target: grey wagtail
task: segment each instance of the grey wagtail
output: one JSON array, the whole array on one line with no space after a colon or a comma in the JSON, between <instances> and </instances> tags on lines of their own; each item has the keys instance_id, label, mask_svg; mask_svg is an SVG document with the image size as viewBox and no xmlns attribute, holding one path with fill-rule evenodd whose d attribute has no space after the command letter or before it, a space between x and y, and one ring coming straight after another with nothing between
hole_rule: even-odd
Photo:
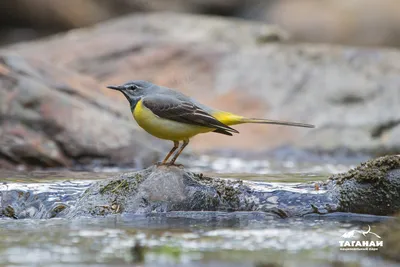
<instances>
[{"instance_id":1,"label":"grey wagtail","mask_svg":"<svg viewBox=\"0 0 400 267\"><path fill-rule=\"evenodd\" d=\"M140 126L151 135L159 138L173 141L174 145L161 164L173 165L183 150L189 144L189 139L196 135L201 133L214 132L230 136L234 133L239 133L238 131L228 126L238 124L249 123L272 124L302 127L314 128L313 125L301 123L282 121L263 119L248 118L208 107L185 95L169 88L156 85L146 81L131 81L122 85L116 86L107 86L107 88L119 91L126 97L130 104L131 111L135 119ZM180 148L169 163L166 163L173 153L178 149L180 141L184 141Z\"/></svg>"}]
</instances>

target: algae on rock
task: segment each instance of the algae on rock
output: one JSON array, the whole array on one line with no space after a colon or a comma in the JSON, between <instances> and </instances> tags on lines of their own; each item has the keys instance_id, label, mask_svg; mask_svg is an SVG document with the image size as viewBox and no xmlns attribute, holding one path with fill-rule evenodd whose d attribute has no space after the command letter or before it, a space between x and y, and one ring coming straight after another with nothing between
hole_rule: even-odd
<instances>
[{"instance_id":1,"label":"algae on rock","mask_svg":"<svg viewBox=\"0 0 400 267\"><path fill-rule=\"evenodd\" d=\"M341 211L348 212L379 215L393 215L400 210L400 156L396 155L391 155L371 160L343 174L333 175L330 179L332 190L336 191Z\"/></svg>"}]
</instances>

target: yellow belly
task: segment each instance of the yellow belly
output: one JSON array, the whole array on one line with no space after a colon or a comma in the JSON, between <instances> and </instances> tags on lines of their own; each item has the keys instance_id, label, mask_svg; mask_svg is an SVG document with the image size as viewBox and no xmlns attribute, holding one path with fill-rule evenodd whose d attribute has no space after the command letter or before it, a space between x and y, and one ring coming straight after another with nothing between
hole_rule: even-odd
<instances>
[{"instance_id":1,"label":"yellow belly","mask_svg":"<svg viewBox=\"0 0 400 267\"><path fill-rule=\"evenodd\" d=\"M203 133L209 132L215 130L214 128L210 128L193 125L177 122L170 120L161 118L157 116L147 108L143 106L141 99L137 104L133 112L133 115L138 124L148 133L161 139L165 139L169 140L178 141L188 139L198 134Z\"/></svg>"}]
</instances>

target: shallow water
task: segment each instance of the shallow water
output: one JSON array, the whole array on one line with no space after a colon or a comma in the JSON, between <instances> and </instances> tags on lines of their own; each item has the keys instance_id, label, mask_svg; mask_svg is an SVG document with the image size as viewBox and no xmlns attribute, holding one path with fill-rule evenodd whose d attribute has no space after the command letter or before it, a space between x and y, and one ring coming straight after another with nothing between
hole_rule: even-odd
<instances>
[{"instance_id":1,"label":"shallow water","mask_svg":"<svg viewBox=\"0 0 400 267\"><path fill-rule=\"evenodd\" d=\"M0 242L0 262L5 265L27 265L40 264L40 266L72 266L76 264L95 266L130 266L135 262L143 261L149 266L155 266L162 262L172 265L193 266L254 266L261 263L275 262L282 263L286 266L319 266L338 260L355 263L360 262L364 267L384 263L377 259L368 259L361 253L341 252L338 248L338 242L343 233L361 224L356 218L345 218L341 220L326 218L310 218L299 220L272 220L260 214L248 213L197 213L173 213L158 215L126 215L103 218L93 218L70 220L59 219L43 220L0 220L0 234L3 238ZM137 244L141 244L136 253L132 250Z\"/></svg>"},{"instance_id":2,"label":"shallow water","mask_svg":"<svg viewBox=\"0 0 400 267\"><path fill-rule=\"evenodd\" d=\"M396 266L394 264L361 252L339 251L339 241L344 239L340 236L351 229L362 229L388 218L376 216L349 214L311 215L303 218L289 219L278 219L260 212L169 212L171 213L141 215L135 214L122 214L103 218L55 219L24 219L18 220L7 218L0 219L0 266L131 266L135 265L158 266L344 266L339 263L349 266ZM112 176L116 169L97 169L96 172L75 172L58 170L50 171L20 172L0 171L0 191L7 192L13 190L28 191L37 196L45 203L43 210L59 202L72 206L80 195L92 182ZM272 164L264 165L263 169L253 162L238 162L220 159L219 164L231 166L231 173L220 174L223 168L217 166L202 168L199 162L191 170L203 171L232 179L242 179L255 186L271 190L275 187L291 190L300 183L325 180L329 174L346 170L351 166L340 164L335 165L289 164L279 166ZM247 171L239 173L236 168ZM0 204L5 201L0 198Z\"/></svg>"}]
</instances>

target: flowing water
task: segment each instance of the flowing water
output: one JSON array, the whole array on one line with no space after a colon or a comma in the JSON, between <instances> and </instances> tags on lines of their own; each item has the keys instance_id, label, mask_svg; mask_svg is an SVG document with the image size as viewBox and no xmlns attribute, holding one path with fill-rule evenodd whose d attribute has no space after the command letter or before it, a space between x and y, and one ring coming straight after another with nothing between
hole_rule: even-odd
<instances>
[{"instance_id":1,"label":"flowing water","mask_svg":"<svg viewBox=\"0 0 400 267\"><path fill-rule=\"evenodd\" d=\"M363 252L340 251L339 244L343 234L353 229L365 229L377 222L385 221L386 217L350 214L312 215L301 218L277 219L260 212L171 212L159 214L124 214L105 217L68 219L64 218L42 219L26 219L0 218L0 266L261 266L397 266ZM234 159L215 159L203 158L197 162L192 162L192 171L201 171L230 179L241 179L261 186L272 183L278 187L288 189L301 183L325 180L329 174L348 170L352 164L340 164L302 163L286 161L279 163ZM90 172L75 172L62 170L23 172L0 171L0 192L12 191L21 192L27 191L41 201L44 212L60 202L72 207L83 191L94 181L110 177L116 172L124 170L98 168ZM0 207L5 202L0 193Z\"/></svg>"}]
</instances>

